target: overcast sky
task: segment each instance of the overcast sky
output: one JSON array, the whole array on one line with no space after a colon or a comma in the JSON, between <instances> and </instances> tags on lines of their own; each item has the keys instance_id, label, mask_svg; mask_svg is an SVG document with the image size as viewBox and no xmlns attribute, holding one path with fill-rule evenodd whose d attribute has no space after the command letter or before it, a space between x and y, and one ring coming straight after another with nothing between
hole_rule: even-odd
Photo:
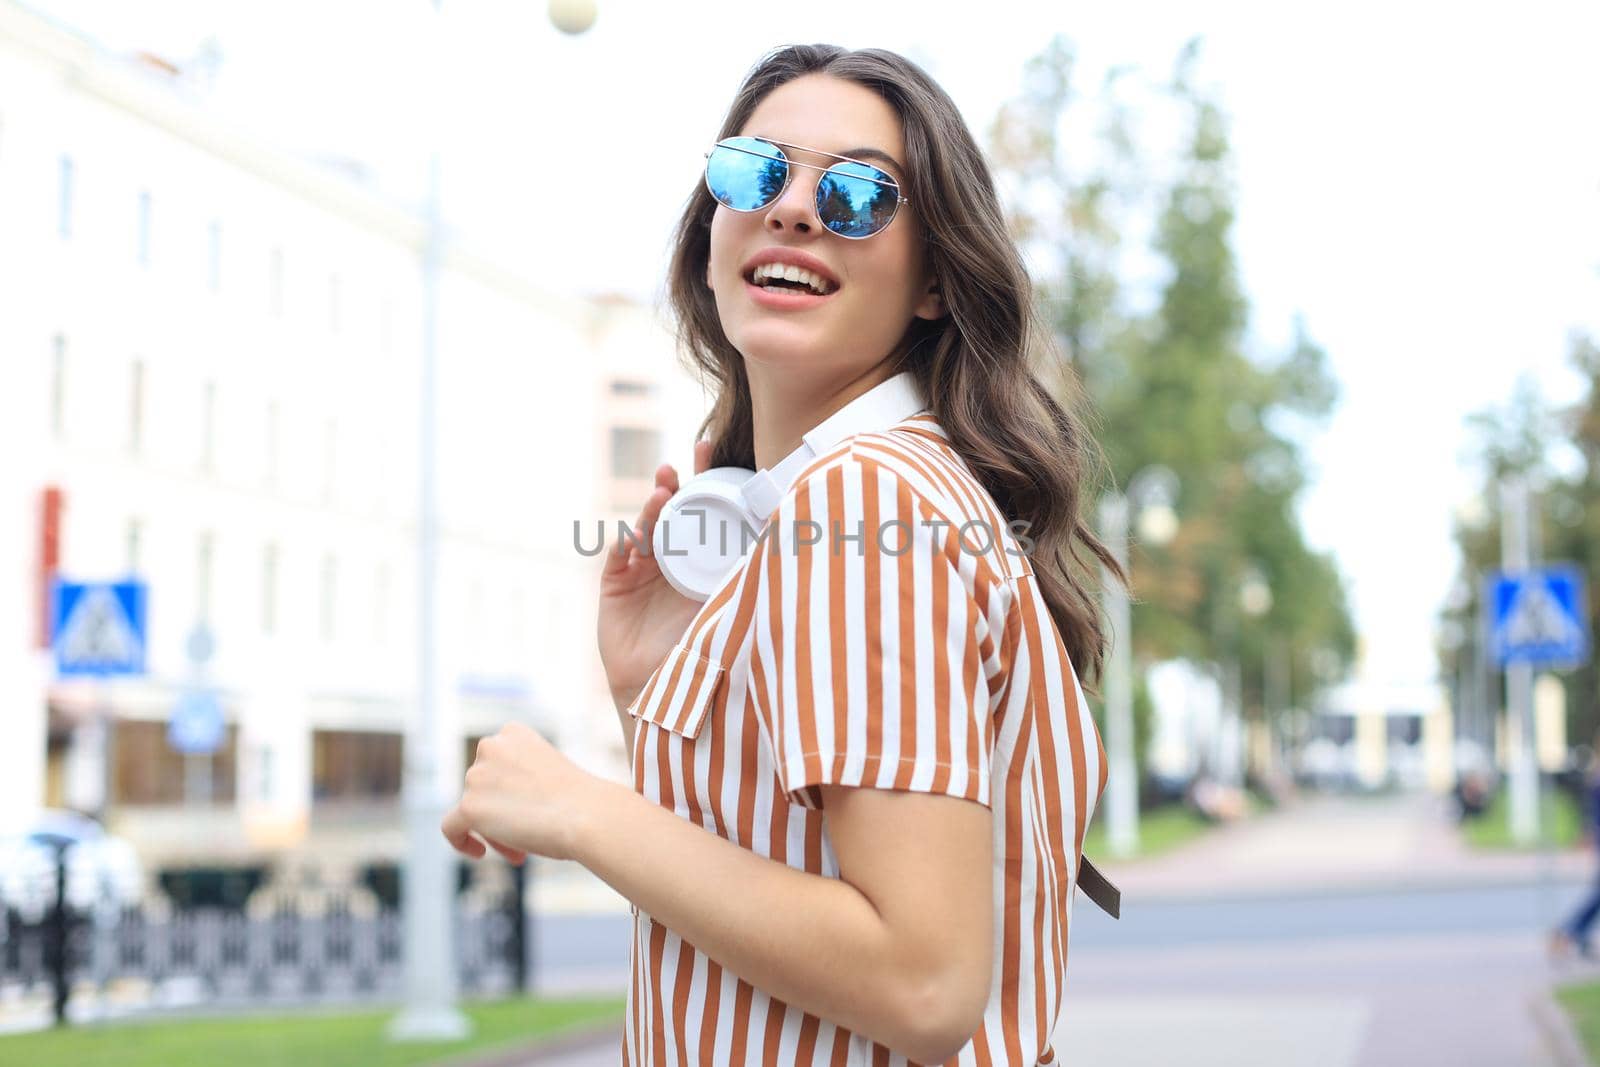
<instances>
[{"instance_id":1,"label":"overcast sky","mask_svg":"<svg viewBox=\"0 0 1600 1067\"><path fill-rule=\"evenodd\" d=\"M153 47L179 62L214 34L225 58L211 106L292 151L367 158L390 195L414 198L434 129L445 151L446 214L461 232L512 257L557 291L617 290L650 299L659 291L670 229L741 76L766 48L794 41L895 48L925 66L949 91L981 138L998 106L1021 88L1021 64L1058 31L1078 44L1088 87L1105 66L1130 62L1163 77L1184 39L1204 35L1203 79L1216 86L1231 120L1240 208L1235 245L1252 309L1250 349L1262 354L1285 346L1297 311L1329 355L1343 392L1340 410L1309 446L1318 477L1301 510L1311 542L1335 552L1351 589L1372 680L1417 681L1432 674L1431 624L1456 568L1448 524L1473 484L1461 460L1465 414L1506 400L1519 374L1533 375L1549 398L1573 400L1580 383L1565 367L1566 335L1577 326L1600 334L1600 140L1592 135L1600 84L1600 6L1591 2L1494 4L1047 3L770 5L602 0L595 28L578 39L555 33L537 0L444 0L441 18L422 0L280 0L272 5L171 0L30 0L29 4L118 48ZM596 208L582 217L540 210L558 168L591 176ZM656 178L633 188L606 161L646 154Z\"/></svg>"}]
</instances>

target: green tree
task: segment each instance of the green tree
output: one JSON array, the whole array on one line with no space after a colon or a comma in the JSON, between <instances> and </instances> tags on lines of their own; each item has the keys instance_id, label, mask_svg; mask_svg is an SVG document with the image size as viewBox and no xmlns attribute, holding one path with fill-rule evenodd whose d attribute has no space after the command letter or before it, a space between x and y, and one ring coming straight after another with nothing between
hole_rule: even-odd
<instances>
[{"instance_id":1,"label":"green tree","mask_svg":"<svg viewBox=\"0 0 1600 1067\"><path fill-rule=\"evenodd\" d=\"M1227 120L1219 104L1197 83L1198 40L1184 47L1158 101L1178 114L1185 135L1165 181L1153 181L1157 160L1133 137L1140 115L1126 97L1131 72L1115 70L1092 97L1073 92L1074 51L1057 37L1027 67L1024 92L1001 111L991 135L992 157L1012 208L1012 224L1040 275L1037 280L1059 338L1099 412L1098 433L1118 485L1152 463L1173 469L1181 485L1179 533L1165 547L1141 546L1133 553L1135 653L1146 660L1175 656L1242 664L1246 706L1261 707L1263 666L1269 654L1292 665L1293 699L1303 701L1313 678L1310 661L1324 649L1348 664L1355 640L1341 581L1332 559L1308 547L1294 507L1307 482L1305 459L1290 429L1311 427L1334 407L1337 392L1324 354L1301 321L1288 352L1264 364L1244 352L1248 313L1232 244L1235 204ZM1153 249L1168 269L1152 309L1136 309L1125 263L1124 235L1142 218L1154 219ZM1238 606L1241 581L1251 572L1261 573L1272 591L1271 606L1261 617L1247 617ZM1098 151L1072 150L1061 131L1095 129Z\"/></svg>"}]
</instances>

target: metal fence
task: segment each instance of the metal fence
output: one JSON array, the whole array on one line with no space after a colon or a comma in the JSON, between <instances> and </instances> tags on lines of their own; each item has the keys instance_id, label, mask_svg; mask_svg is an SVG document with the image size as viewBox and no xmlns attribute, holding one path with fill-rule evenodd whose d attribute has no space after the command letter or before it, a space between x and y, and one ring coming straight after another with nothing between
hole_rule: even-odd
<instances>
[{"instance_id":1,"label":"metal fence","mask_svg":"<svg viewBox=\"0 0 1600 1067\"><path fill-rule=\"evenodd\" d=\"M245 896L226 902L161 891L132 907L101 901L88 905L68 894L66 866L58 857L53 886L33 895L46 905L22 909L4 901L4 923L0 930L0 1005L47 1004L58 1023L68 1020L72 1008L97 1008L101 1013L130 1014L175 1007L233 1007L398 999L403 992L402 941L398 870L380 865L368 866L364 877L326 884L310 870L267 876ZM533 950L529 937L526 868L497 864L461 865L455 911L458 972L463 992L491 994L527 990Z\"/></svg>"}]
</instances>

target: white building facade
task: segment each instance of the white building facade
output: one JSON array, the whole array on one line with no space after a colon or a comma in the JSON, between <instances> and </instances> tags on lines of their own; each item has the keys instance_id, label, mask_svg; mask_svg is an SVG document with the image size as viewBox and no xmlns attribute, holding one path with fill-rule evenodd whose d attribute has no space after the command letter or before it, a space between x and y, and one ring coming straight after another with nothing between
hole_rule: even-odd
<instances>
[{"instance_id":1,"label":"white building facade","mask_svg":"<svg viewBox=\"0 0 1600 1067\"><path fill-rule=\"evenodd\" d=\"M95 811L157 861L214 860L320 847L399 853L402 741L415 704L418 440L424 227L346 178L254 144L183 95L181 81L154 63L108 56L70 33L0 2L0 543L0 811L16 818L44 804ZM441 754L447 773L458 773L471 741L515 719L538 727L587 767L620 776L622 743L594 646L594 608L599 561L575 550L573 523L632 519L662 458L685 464L705 402L677 366L670 337L652 310L626 301L554 299L503 267L455 246L445 257L439 293L439 655L459 751ZM103 682L59 681L42 637L44 601L52 554L57 575L79 581L135 577L149 584L148 674ZM228 738L214 757L181 757L166 741L167 722L180 695L195 684L213 687L224 707ZM215 649L202 664L189 655L197 630Z\"/></svg>"}]
</instances>

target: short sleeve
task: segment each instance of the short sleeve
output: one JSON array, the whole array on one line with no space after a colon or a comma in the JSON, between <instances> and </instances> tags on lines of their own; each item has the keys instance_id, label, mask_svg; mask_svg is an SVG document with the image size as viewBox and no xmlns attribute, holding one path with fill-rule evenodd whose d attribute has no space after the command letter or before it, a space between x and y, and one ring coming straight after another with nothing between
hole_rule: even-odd
<instances>
[{"instance_id":1,"label":"short sleeve","mask_svg":"<svg viewBox=\"0 0 1600 1067\"><path fill-rule=\"evenodd\" d=\"M980 557L966 551L956 529L895 471L874 459L851 452L812 470L786 495L766 528L750 564L759 569L750 680L783 788L793 803L820 809L820 785L829 784L936 793L970 799L988 806L993 734L990 699L997 682L985 668L996 664L993 617L975 596ZM982 582L986 601L1002 586Z\"/></svg>"}]
</instances>

